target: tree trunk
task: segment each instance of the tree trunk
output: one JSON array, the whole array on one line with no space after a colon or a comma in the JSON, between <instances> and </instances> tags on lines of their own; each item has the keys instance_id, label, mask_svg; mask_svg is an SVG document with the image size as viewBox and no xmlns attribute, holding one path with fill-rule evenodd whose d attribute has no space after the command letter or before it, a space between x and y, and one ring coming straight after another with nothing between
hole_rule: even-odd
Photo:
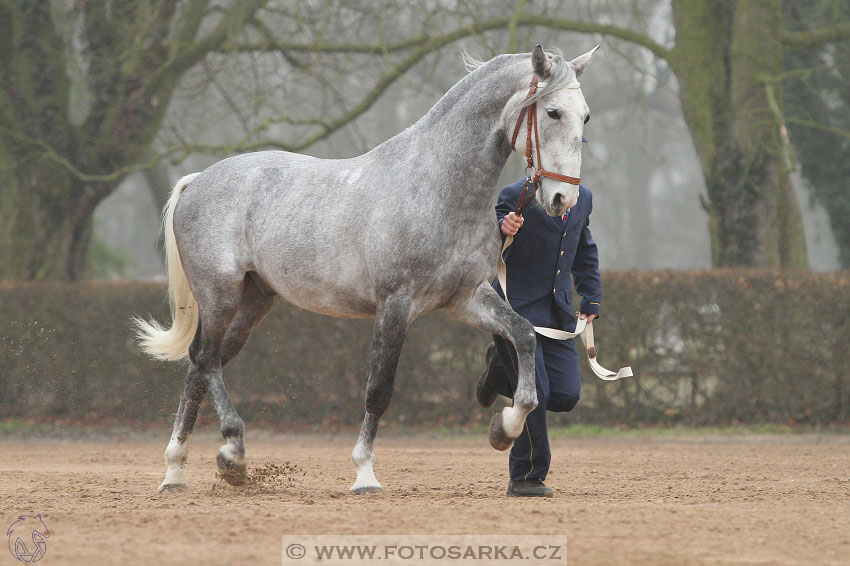
<instances>
[{"instance_id":1,"label":"tree trunk","mask_svg":"<svg viewBox=\"0 0 850 566\"><path fill-rule=\"evenodd\" d=\"M86 273L88 247L92 237L92 214L97 201L91 194L95 192L55 166L46 168L43 162L37 161L36 167L24 166L19 174L12 173L6 166L0 169L0 258L0 279L13 280L73 280L83 278Z\"/></svg>"},{"instance_id":2,"label":"tree trunk","mask_svg":"<svg viewBox=\"0 0 850 566\"><path fill-rule=\"evenodd\" d=\"M685 118L693 137L706 180L713 263L714 267L751 266L806 268L808 264L801 216L791 185L780 124L772 112L765 80L782 72L782 47L778 39L782 14L780 0L673 0L673 9L677 38L671 62L680 81L680 97Z\"/></svg>"},{"instance_id":3,"label":"tree trunk","mask_svg":"<svg viewBox=\"0 0 850 566\"><path fill-rule=\"evenodd\" d=\"M235 2L227 10L211 7L207 1L185 3L90 0L60 9L48 1L0 2L0 210L0 279L34 280L39 279L72 280L85 277L94 208L149 151L181 75L236 35L266 2L262 0ZM72 113L72 68L80 75L76 90L85 92ZM216 23L200 35L202 24L213 11L220 12Z\"/></svg>"}]
</instances>

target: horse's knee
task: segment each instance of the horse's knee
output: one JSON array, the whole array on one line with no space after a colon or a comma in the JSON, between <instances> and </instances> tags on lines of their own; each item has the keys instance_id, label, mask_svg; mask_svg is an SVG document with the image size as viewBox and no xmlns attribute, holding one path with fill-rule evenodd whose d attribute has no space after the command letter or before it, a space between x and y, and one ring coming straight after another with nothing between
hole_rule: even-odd
<instances>
[{"instance_id":1,"label":"horse's knee","mask_svg":"<svg viewBox=\"0 0 850 566\"><path fill-rule=\"evenodd\" d=\"M554 412L569 412L574 408L580 399L580 395L579 391L564 393L550 392L547 402L547 410Z\"/></svg>"}]
</instances>

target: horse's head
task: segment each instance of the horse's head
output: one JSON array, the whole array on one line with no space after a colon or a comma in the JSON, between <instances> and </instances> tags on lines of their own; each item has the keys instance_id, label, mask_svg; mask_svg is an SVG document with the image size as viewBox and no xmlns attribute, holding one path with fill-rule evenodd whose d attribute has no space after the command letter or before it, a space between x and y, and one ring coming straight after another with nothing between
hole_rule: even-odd
<instances>
[{"instance_id":1,"label":"horse's head","mask_svg":"<svg viewBox=\"0 0 850 566\"><path fill-rule=\"evenodd\" d=\"M537 132L532 134L534 166L547 172L575 178L575 183L580 176L583 130L590 117L589 109L583 96L577 79L589 65L599 46L571 61L566 61L558 49L546 54L541 45L537 45L531 53L532 70L539 83L535 94L526 99L529 91L527 86L516 93L505 108L503 116L506 131L510 137L518 130L514 150L525 157L528 126L525 117L518 125L517 120L523 108L536 103ZM537 189L536 198L550 216L558 216L576 204L579 192L578 185L551 178L541 177Z\"/></svg>"}]
</instances>

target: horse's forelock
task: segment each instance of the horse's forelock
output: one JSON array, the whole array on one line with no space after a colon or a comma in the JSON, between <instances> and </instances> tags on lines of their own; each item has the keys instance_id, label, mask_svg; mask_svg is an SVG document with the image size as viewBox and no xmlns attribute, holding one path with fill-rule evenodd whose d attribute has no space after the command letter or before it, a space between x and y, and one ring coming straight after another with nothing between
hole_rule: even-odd
<instances>
[{"instance_id":1,"label":"horse's forelock","mask_svg":"<svg viewBox=\"0 0 850 566\"><path fill-rule=\"evenodd\" d=\"M562 51L558 48L552 48L546 51L547 55L551 57L551 64L550 75L545 80L542 87L532 96L523 102L523 106L528 106L536 102L549 94L555 90L569 85L576 81L575 72L570 64L564 57Z\"/></svg>"}]
</instances>

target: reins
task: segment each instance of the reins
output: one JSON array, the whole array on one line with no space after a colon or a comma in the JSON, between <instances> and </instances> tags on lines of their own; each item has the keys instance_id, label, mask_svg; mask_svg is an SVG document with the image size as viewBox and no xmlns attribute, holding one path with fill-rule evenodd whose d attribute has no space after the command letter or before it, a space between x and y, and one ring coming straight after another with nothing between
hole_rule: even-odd
<instances>
[{"instance_id":1,"label":"reins","mask_svg":"<svg viewBox=\"0 0 850 566\"><path fill-rule=\"evenodd\" d=\"M578 186L581 179L544 170L541 162L539 138L537 128L537 101L531 104L523 107L518 118L510 145L514 149L523 118L526 117L527 129L526 151L527 171L532 170L533 176L527 174L520 195L515 212L519 216L527 205L533 201L541 176ZM592 370L599 378L611 381L633 376L631 367L627 366L619 369L616 373L602 367L597 361L592 322L578 317L575 332L568 332L564 330L534 326L535 333L557 340L567 340L580 336L586 348L589 363ZM510 306L507 294L506 274L507 270L504 260L504 253L513 244L513 236L507 234L499 257L498 270L498 279L505 298L505 302ZM536 93L538 86L538 79L536 75L532 79L526 101ZM537 167L534 166L534 148L537 155ZM532 130L534 137L534 144L532 144Z\"/></svg>"}]
</instances>

